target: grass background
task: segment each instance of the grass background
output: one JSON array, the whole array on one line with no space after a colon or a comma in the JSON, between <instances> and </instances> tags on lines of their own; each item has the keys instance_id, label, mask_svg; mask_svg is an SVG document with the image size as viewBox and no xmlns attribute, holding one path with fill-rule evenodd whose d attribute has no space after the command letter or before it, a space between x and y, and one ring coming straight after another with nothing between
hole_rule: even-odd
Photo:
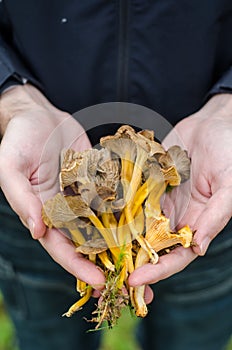
<instances>
[{"instance_id":1,"label":"grass background","mask_svg":"<svg viewBox=\"0 0 232 350\"><path fill-rule=\"evenodd\" d=\"M141 350L136 341L134 335L134 328L137 321L136 318L131 316L128 309L126 309L119 321L117 326L110 330L104 331L103 339L102 344L100 350ZM3 299L0 293L0 350L19 350L14 343L14 329L5 309ZM232 350L232 338L231 340L226 350Z\"/></svg>"}]
</instances>

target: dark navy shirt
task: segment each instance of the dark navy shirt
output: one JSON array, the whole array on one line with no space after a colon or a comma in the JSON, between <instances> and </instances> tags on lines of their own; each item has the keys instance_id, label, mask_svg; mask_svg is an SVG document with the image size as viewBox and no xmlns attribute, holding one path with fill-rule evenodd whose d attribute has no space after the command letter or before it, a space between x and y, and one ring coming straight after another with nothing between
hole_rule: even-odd
<instances>
[{"instance_id":1,"label":"dark navy shirt","mask_svg":"<svg viewBox=\"0 0 232 350\"><path fill-rule=\"evenodd\" d=\"M41 89L50 101L57 107L72 113L87 106L103 102L118 101L126 101L143 105L159 112L173 124L200 108L211 94L222 92L232 92L232 0L226 0L86 0L82 1L74 0L1 0L0 5L0 87L26 78Z\"/></svg>"}]
</instances>

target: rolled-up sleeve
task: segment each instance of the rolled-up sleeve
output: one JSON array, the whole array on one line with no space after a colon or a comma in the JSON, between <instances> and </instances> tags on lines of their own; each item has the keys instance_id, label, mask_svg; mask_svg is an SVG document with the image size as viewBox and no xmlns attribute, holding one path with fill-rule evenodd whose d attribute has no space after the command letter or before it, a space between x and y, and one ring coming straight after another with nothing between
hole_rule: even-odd
<instances>
[{"instance_id":1,"label":"rolled-up sleeve","mask_svg":"<svg viewBox=\"0 0 232 350\"><path fill-rule=\"evenodd\" d=\"M8 13L5 2L0 0L0 93L10 86L18 84L25 84L27 81L41 89L41 86L38 80L33 74L30 70L25 61L23 55L19 53L13 42L13 37L11 21L9 18Z\"/></svg>"},{"instance_id":2,"label":"rolled-up sleeve","mask_svg":"<svg viewBox=\"0 0 232 350\"><path fill-rule=\"evenodd\" d=\"M0 92L11 85L18 84L24 84L28 81L38 87L41 88L40 84L30 71L26 66L23 61L14 49L8 44L6 42L3 38L0 31Z\"/></svg>"},{"instance_id":3,"label":"rolled-up sleeve","mask_svg":"<svg viewBox=\"0 0 232 350\"><path fill-rule=\"evenodd\" d=\"M207 97L211 97L213 95L221 93L232 93L232 65L229 70L225 72L222 76L216 83L209 92Z\"/></svg>"}]
</instances>

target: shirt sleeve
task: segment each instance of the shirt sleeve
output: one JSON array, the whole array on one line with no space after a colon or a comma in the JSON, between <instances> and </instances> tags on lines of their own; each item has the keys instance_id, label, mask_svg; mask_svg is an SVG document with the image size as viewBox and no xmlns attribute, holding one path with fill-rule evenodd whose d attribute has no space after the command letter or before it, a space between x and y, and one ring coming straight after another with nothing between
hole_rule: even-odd
<instances>
[{"instance_id":1,"label":"shirt sleeve","mask_svg":"<svg viewBox=\"0 0 232 350\"><path fill-rule=\"evenodd\" d=\"M12 47L5 42L0 33L0 93L4 91L8 87L12 85L20 84L24 84L28 81L34 85L41 89L41 85L22 61L22 60Z\"/></svg>"},{"instance_id":2,"label":"shirt sleeve","mask_svg":"<svg viewBox=\"0 0 232 350\"><path fill-rule=\"evenodd\" d=\"M208 93L207 96L207 98L209 98L216 94L223 93L232 93L232 65L229 70L223 75L222 76L211 89Z\"/></svg>"}]
</instances>

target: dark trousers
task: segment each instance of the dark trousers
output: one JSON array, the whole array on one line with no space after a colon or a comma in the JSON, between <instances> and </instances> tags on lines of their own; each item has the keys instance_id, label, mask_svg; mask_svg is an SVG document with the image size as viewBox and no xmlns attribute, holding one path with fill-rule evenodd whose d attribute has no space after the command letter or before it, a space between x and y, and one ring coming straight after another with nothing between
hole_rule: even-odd
<instances>
[{"instance_id":1,"label":"dark trousers","mask_svg":"<svg viewBox=\"0 0 232 350\"><path fill-rule=\"evenodd\" d=\"M29 233L22 225L16 216L6 204L0 194L0 288L3 293L8 310L15 325L20 349L25 350L62 350L66 348L70 350L86 349L90 350L98 349L99 345L101 332L85 332L92 326L82 318L89 317L96 299L85 305L84 309L69 319L60 317L70 305L80 297L75 290L75 278L71 276L53 261L39 243L31 238ZM154 285L155 299L149 307L149 315L139 323L138 338L145 350L222 350L232 333L232 223L213 241L206 256L199 258L187 267L184 271Z\"/></svg>"}]
</instances>

